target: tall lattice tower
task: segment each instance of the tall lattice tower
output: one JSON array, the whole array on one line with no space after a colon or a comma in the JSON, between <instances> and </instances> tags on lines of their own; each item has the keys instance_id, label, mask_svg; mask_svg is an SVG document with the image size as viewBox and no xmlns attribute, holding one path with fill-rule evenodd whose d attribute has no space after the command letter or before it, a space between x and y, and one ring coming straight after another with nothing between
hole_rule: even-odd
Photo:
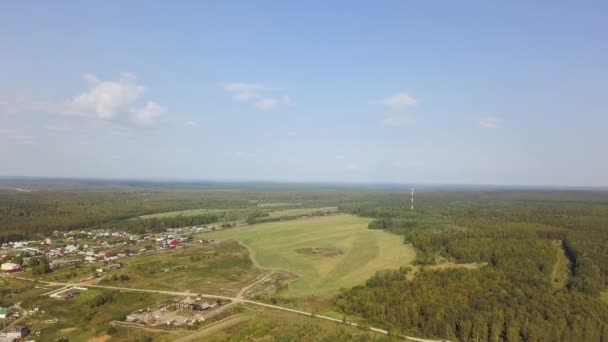
<instances>
[{"instance_id":1,"label":"tall lattice tower","mask_svg":"<svg viewBox=\"0 0 608 342\"><path fill-rule=\"evenodd\" d=\"M412 186L411 189L411 205L410 210L414 210L414 200L415 186Z\"/></svg>"}]
</instances>

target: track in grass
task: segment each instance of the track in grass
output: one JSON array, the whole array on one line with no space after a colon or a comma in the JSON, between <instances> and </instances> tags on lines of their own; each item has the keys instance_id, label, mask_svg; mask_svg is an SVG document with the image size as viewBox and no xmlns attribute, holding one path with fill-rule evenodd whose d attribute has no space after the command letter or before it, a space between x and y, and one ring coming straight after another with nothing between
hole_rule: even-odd
<instances>
[{"instance_id":1,"label":"track in grass","mask_svg":"<svg viewBox=\"0 0 608 342\"><path fill-rule=\"evenodd\" d=\"M285 270L300 275L299 279L290 284L288 289L281 294L296 297L313 295L331 295L337 293L340 288L347 288L363 283L378 270L407 266L413 261L415 254L413 247L403 243L403 237L383 231L366 229L369 219L346 215L333 215L295 220L260 224L206 234L204 236L221 239L236 239L248 246L257 262L261 267ZM319 248L340 251L341 254L329 257L313 253L307 254L300 251L307 248Z\"/></svg>"}]
</instances>

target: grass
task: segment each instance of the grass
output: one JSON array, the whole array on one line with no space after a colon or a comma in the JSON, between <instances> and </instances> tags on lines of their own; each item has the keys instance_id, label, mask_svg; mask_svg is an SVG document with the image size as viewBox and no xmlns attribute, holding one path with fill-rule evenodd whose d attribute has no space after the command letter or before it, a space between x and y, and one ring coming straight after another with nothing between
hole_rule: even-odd
<instances>
[{"instance_id":1,"label":"grass","mask_svg":"<svg viewBox=\"0 0 608 342\"><path fill-rule=\"evenodd\" d=\"M608 304L608 290L607 292L603 292L601 293L601 297L600 297L604 302Z\"/></svg>"},{"instance_id":2,"label":"grass","mask_svg":"<svg viewBox=\"0 0 608 342\"><path fill-rule=\"evenodd\" d=\"M260 224L205 234L208 237L239 240L249 247L256 261L261 267L285 270L300 275L299 279L289 284L289 288L283 294L287 296L297 297L315 295L334 295L342 288L347 288L363 283L378 270L405 266L411 263L416 255L412 246L404 244L401 236L378 230L367 229L369 219L346 215L333 215L295 220ZM342 251L341 256L325 257L298 253L297 249L313 247L336 249Z\"/></svg>"},{"instance_id":3,"label":"grass","mask_svg":"<svg viewBox=\"0 0 608 342\"><path fill-rule=\"evenodd\" d=\"M337 212L338 207L323 207L319 208L305 208L289 209L269 212L270 217L290 217L297 216L310 215L318 211L334 213Z\"/></svg>"},{"instance_id":4,"label":"grass","mask_svg":"<svg viewBox=\"0 0 608 342\"><path fill-rule=\"evenodd\" d=\"M67 337L71 341L89 341L95 337L105 335L108 327L107 323L113 320L118 319L142 307L156 303L169 297L155 294L111 291L92 289L82 292L70 300L59 300L40 295L50 290L48 289L36 288L36 283L14 279L8 279L1 282L0 287L9 287L14 293L8 296L7 301L14 302L21 302L21 307L28 309L39 306L40 312L29 315L23 319L22 323L26 324L32 331L41 331L38 341L53 341L61 337ZM133 336L129 331L125 330L112 337L112 341L133 341ZM95 301L100 296L105 298L104 302ZM58 319L55 323L44 322L53 319ZM165 335L161 333L158 337Z\"/></svg>"},{"instance_id":5,"label":"grass","mask_svg":"<svg viewBox=\"0 0 608 342\"><path fill-rule=\"evenodd\" d=\"M186 210L166 212L144 215L137 217L141 219L163 218L167 218L181 216L194 216L213 213L218 213L223 212L226 210L216 209L189 209L191 210Z\"/></svg>"},{"instance_id":6,"label":"grass","mask_svg":"<svg viewBox=\"0 0 608 342\"><path fill-rule=\"evenodd\" d=\"M258 204L258 207L264 207L268 208L275 207L296 206L301 204L299 203L295 203L279 202L276 202L272 203L262 203Z\"/></svg>"},{"instance_id":7,"label":"grass","mask_svg":"<svg viewBox=\"0 0 608 342\"><path fill-rule=\"evenodd\" d=\"M123 268L112 272L118 275L125 274L129 276L128 281L114 280L109 276L101 284L114 286L138 288L149 288L174 291L190 291L194 293L205 293L229 295L234 295L243 287L250 283L260 271L254 267L246 249L235 242L227 242L217 245L203 245L194 243L185 248L168 251L164 253L136 256L122 260Z\"/></svg>"},{"instance_id":8,"label":"grass","mask_svg":"<svg viewBox=\"0 0 608 342\"><path fill-rule=\"evenodd\" d=\"M357 328L336 322L330 322L325 320L272 310L260 310L253 308L241 314L238 323L227 327L209 336L204 337L196 341L215 341L219 342L257 341L350 341L358 339L369 341L380 335L371 332L367 332Z\"/></svg>"},{"instance_id":9,"label":"grass","mask_svg":"<svg viewBox=\"0 0 608 342\"><path fill-rule=\"evenodd\" d=\"M554 265L552 271L551 275L552 285L556 288L564 288L568 282L570 275L570 261L566 255L562 245L562 241L554 241L552 245L555 248L557 257Z\"/></svg>"}]
</instances>

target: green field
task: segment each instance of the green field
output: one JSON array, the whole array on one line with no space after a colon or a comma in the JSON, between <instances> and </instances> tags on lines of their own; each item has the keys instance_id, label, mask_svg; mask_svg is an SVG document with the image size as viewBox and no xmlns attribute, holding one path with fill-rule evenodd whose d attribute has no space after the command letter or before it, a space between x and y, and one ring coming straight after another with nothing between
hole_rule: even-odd
<instances>
[{"instance_id":1,"label":"green field","mask_svg":"<svg viewBox=\"0 0 608 342\"><path fill-rule=\"evenodd\" d=\"M601 297L604 301L605 302L608 304L608 292L602 292L601 295Z\"/></svg>"},{"instance_id":2,"label":"green field","mask_svg":"<svg viewBox=\"0 0 608 342\"><path fill-rule=\"evenodd\" d=\"M239 240L248 246L256 263L261 267L285 270L300 275L299 279L290 284L284 295L296 297L314 295L333 295L341 288L363 283L378 270L408 265L415 257L413 246L403 244L403 237L378 230L367 230L368 219L347 215L335 215L333 216L317 217L281 222L266 223L204 234L208 237ZM342 254L334 256L307 255L296 251L303 248L321 248L339 250Z\"/></svg>"},{"instance_id":3,"label":"green field","mask_svg":"<svg viewBox=\"0 0 608 342\"><path fill-rule=\"evenodd\" d=\"M143 219L162 218L166 218L180 216L194 216L213 213L218 213L223 212L226 210L216 209L189 209L191 210L186 210L166 212L151 214L141 216L137 217Z\"/></svg>"},{"instance_id":4,"label":"green field","mask_svg":"<svg viewBox=\"0 0 608 342\"><path fill-rule=\"evenodd\" d=\"M148 288L178 291L190 291L194 293L208 293L228 295L236 295L241 288L251 283L261 271L254 267L246 249L235 242L227 242L217 245L202 245L194 243L184 249L177 249L158 254L150 254L137 256L122 260L123 266L120 270L109 272L107 277L100 283L104 285L137 288ZM128 275L129 279L125 281L113 278L114 273L118 276L123 275Z\"/></svg>"},{"instance_id":5,"label":"green field","mask_svg":"<svg viewBox=\"0 0 608 342\"><path fill-rule=\"evenodd\" d=\"M328 212L333 213L337 212L338 207L323 207L319 208L307 208L287 209L283 210L273 211L269 213L270 217L277 217L294 216L298 216L311 215L316 212Z\"/></svg>"},{"instance_id":6,"label":"green field","mask_svg":"<svg viewBox=\"0 0 608 342\"><path fill-rule=\"evenodd\" d=\"M277 202L273 203L262 203L258 204L258 207L267 208L275 207L279 207L296 206L301 204L299 203L292 203L280 202Z\"/></svg>"}]
</instances>

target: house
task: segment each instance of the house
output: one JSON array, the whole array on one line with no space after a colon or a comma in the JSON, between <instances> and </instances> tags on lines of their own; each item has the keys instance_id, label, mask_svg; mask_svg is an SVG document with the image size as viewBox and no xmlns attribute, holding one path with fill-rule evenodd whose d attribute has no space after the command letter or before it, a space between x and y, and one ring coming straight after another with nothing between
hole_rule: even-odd
<instances>
[{"instance_id":1,"label":"house","mask_svg":"<svg viewBox=\"0 0 608 342\"><path fill-rule=\"evenodd\" d=\"M10 326L7 328L5 333L1 333L0 336L0 342L12 342L17 340L21 340L24 337L30 332L28 328L24 325L20 324L17 324Z\"/></svg>"},{"instance_id":2,"label":"house","mask_svg":"<svg viewBox=\"0 0 608 342\"><path fill-rule=\"evenodd\" d=\"M114 270L119 269L121 268L121 264L117 263L112 263L114 264L109 264L106 266L108 270Z\"/></svg>"},{"instance_id":3,"label":"house","mask_svg":"<svg viewBox=\"0 0 608 342\"><path fill-rule=\"evenodd\" d=\"M169 246L172 247L176 247L180 245L180 243L176 240L172 240L169 242Z\"/></svg>"},{"instance_id":4,"label":"house","mask_svg":"<svg viewBox=\"0 0 608 342\"><path fill-rule=\"evenodd\" d=\"M0 317L1 319L5 319L10 313L10 311L6 308L0 308Z\"/></svg>"},{"instance_id":5,"label":"house","mask_svg":"<svg viewBox=\"0 0 608 342\"><path fill-rule=\"evenodd\" d=\"M104 259L107 260L116 260L118 257L116 253L107 252L106 254L105 252L105 256Z\"/></svg>"},{"instance_id":6,"label":"house","mask_svg":"<svg viewBox=\"0 0 608 342\"><path fill-rule=\"evenodd\" d=\"M18 270L20 269L20 265L15 263L9 262L5 263L3 263L0 265L0 269L5 272L10 271Z\"/></svg>"},{"instance_id":7,"label":"house","mask_svg":"<svg viewBox=\"0 0 608 342\"><path fill-rule=\"evenodd\" d=\"M79 249L75 246L70 244L65 247L65 251L68 253L72 253L78 250Z\"/></svg>"},{"instance_id":8,"label":"house","mask_svg":"<svg viewBox=\"0 0 608 342\"><path fill-rule=\"evenodd\" d=\"M50 267L51 269L55 269L65 267L78 265L78 264L82 263L82 260L78 259L74 259L68 260L61 259L57 260L54 260L50 262Z\"/></svg>"}]
</instances>

